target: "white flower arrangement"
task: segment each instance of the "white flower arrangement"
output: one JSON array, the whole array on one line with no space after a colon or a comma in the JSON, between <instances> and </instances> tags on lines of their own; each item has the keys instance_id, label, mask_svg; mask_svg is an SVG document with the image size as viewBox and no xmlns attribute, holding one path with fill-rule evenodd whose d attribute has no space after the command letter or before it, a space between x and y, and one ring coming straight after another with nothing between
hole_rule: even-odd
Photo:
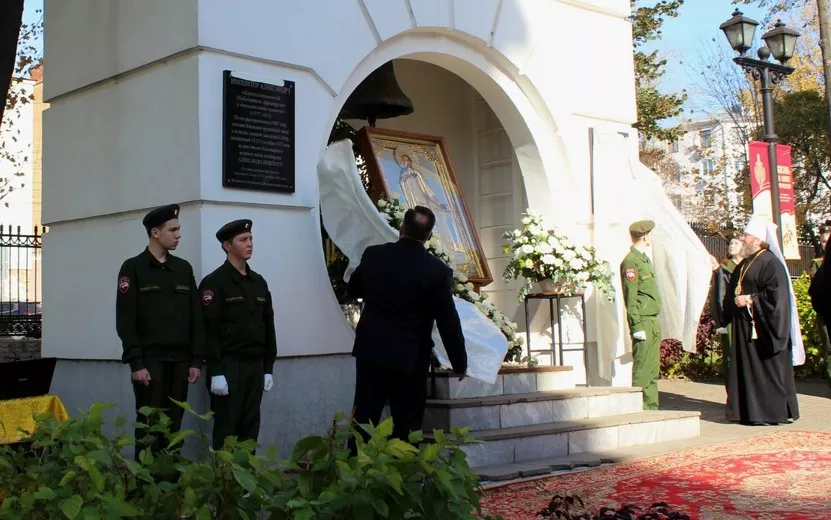
<instances>
[{"instance_id":1,"label":"white flower arrangement","mask_svg":"<svg viewBox=\"0 0 831 520\"><path fill-rule=\"evenodd\" d=\"M520 360L524 338L517 333L518 325L502 313L491 303L486 295L481 295L475 291L474 285L470 283L465 275L458 273L454 271L453 295L474 304L480 311L497 325L505 336L508 342L508 351L505 361ZM401 204L397 193L393 193L389 199L379 199L377 203L378 210L388 223L396 230L400 229L403 222L405 209ZM425 246L429 252L444 262L448 266L452 267L452 260L439 245L439 236L435 233Z\"/></svg>"},{"instance_id":2,"label":"white flower arrangement","mask_svg":"<svg viewBox=\"0 0 831 520\"><path fill-rule=\"evenodd\" d=\"M578 291L584 289L587 283L591 283L613 303L615 296L612 280L613 274L608 262L597 259L594 248L574 244L566 237L552 230L544 230L542 216L527 211L522 217L523 229L505 232L502 237L508 242L503 247L504 252L511 255L511 259L502 276L506 281L515 280L521 277L525 280L518 296L520 301L527 295L534 283L549 280L555 281L572 291Z\"/></svg>"}]
</instances>

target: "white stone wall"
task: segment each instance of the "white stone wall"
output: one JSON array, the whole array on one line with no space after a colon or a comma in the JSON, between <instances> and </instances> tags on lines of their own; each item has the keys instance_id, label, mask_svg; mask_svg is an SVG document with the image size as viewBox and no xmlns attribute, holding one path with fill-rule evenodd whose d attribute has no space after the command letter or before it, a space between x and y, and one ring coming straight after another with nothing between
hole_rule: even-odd
<instances>
[{"instance_id":1,"label":"white stone wall","mask_svg":"<svg viewBox=\"0 0 831 520\"><path fill-rule=\"evenodd\" d=\"M139 219L148 208L171 202L182 203L183 240L178 253L192 262L199 277L216 267L223 256L212 234L225 221L244 216L254 218L255 256L251 265L265 276L275 294L278 343L281 356L301 356L349 352L352 338L328 284L318 231L316 165L338 111L351 91L373 70L390 59L408 58L437 65L455 73L485 100L506 130L531 206L580 238L591 239L589 127L629 130L635 114L629 3L625 0L242 0L123 0L45 0L46 98L51 104L44 121L44 222L52 227L44 247L44 302L49 311L44 323L44 354L73 359L118 359L121 348L114 329L115 279L122 259L138 253L147 241ZM240 70L265 79L296 81L296 193L289 195L226 189L221 187L222 70ZM451 151L463 161L465 146L453 144ZM462 177L466 193L477 193L469 177Z\"/></svg>"}]
</instances>

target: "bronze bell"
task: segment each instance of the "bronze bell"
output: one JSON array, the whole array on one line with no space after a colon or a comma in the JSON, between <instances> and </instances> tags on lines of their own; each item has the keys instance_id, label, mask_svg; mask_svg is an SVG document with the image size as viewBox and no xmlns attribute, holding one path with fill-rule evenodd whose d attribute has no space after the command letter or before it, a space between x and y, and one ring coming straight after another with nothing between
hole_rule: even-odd
<instances>
[{"instance_id":1,"label":"bronze bell","mask_svg":"<svg viewBox=\"0 0 831 520\"><path fill-rule=\"evenodd\" d=\"M412 101L402 92L395 76L393 62L389 61L371 73L368 77L364 79L346 101L339 115L343 119L359 119L368 120L369 126L375 126L376 119L386 119L411 114L414 110Z\"/></svg>"}]
</instances>

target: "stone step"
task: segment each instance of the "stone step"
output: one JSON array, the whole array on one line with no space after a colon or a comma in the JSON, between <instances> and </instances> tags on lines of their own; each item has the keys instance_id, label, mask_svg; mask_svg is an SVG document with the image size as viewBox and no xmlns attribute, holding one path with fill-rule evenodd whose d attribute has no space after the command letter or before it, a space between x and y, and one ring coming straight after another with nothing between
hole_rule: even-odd
<instances>
[{"instance_id":1,"label":"stone step","mask_svg":"<svg viewBox=\"0 0 831 520\"><path fill-rule=\"evenodd\" d=\"M677 450L677 441L668 441L647 446L629 446L611 450L586 452L554 458L537 460L529 462L515 463L476 467L475 471L480 476L480 480L487 489L488 485L519 479L523 479L542 475L557 474L574 471L579 471L610 464L615 464L641 458L645 456L655 456Z\"/></svg>"},{"instance_id":2,"label":"stone step","mask_svg":"<svg viewBox=\"0 0 831 520\"><path fill-rule=\"evenodd\" d=\"M592 387L529 393L458 399L440 399L428 400L423 425L425 431L436 429L448 431L453 427L468 427L472 430L487 430L599 417L642 412L642 395L639 387Z\"/></svg>"},{"instance_id":3,"label":"stone step","mask_svg":"<svg viewBox=\"0 0 831 520\"><path fill-rule=\"evenodd\" d=\"M432 395L432 384L431 377L427 377L428 395L441 400L454 399L462 399L493 396L531 393L539 391L545 391L575 388L573 366L539 366L534 368L522 367L507 367L501 369L494 384L490 384L471 378L466 378L460 382L453 372L441 370L435 373L436 395Z\"/></svg>"},{"instance_id":4,"label":"stone step","mask_svg":"<svg viewBox=\"0 0 831 520\"><path fill-rule=\"evenodd\" d=\"M463 446L471 467L476 467L537 461L581 453L617 449L622 447L642 445L696 437L700 434L699 412L673 411L643 411L636 413L534 425L476 431L470 434L480 442Z\"/></svg>"}]
</instances>

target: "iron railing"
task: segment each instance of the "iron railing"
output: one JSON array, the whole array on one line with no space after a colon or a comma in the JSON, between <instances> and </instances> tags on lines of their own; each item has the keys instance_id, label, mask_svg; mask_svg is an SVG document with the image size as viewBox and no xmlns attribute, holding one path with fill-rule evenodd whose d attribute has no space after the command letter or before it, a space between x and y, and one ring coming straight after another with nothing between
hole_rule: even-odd
<instances>
[{"instance_id":1,"label":"iron railing","mask_svg":"<svg viewBox=\"0 0 831 520\"><path fill-rule=\"evenodd\" d=\"M787 260L786 262L791 278L798 278L804 272L808 272L812 261L817 255L814 246L804 245L799 246L800 260ZM719 260L726 258L728 254L728 240L718 236L698 236L708 251Z\"/></svg>"},{"instance_id":2,"label":"iron railing","mask_svg":"<svg viewBox=\"0 0 831 520\"><path fill-rule=\"evenodd\" d=\"M40 338L42 329L41 280L41 262L42 236L46 229L35 226L31 234L24 234L19 226L0 225L0 336L20 336Z\"/></svg>"}]
</instances>

